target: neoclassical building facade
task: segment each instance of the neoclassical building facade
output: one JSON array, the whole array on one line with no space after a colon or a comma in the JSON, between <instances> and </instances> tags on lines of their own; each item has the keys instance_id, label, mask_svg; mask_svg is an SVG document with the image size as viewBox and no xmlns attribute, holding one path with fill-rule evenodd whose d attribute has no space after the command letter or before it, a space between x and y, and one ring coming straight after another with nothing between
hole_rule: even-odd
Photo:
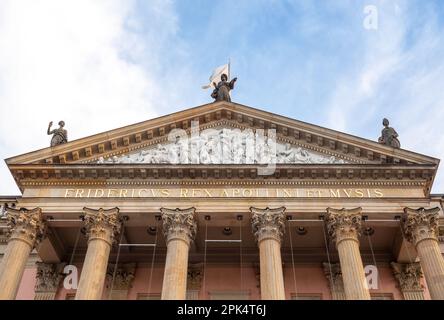
<instances>
[{"instance_id":1,"label":"neoclassical building facade","mask_svg":"<svg viewBox=\"0 0 444 320\"><path fill-rule=\"evenodd\" d=\"M443 220L443 196L430 194L440 160L231 102L216 102L132 125L6 159L6 163L22 194L1 197L0 242L0 299L181 299L235 299L326 299L393 299L417 300L444 299Z\"/></svg>"}]
</instances>

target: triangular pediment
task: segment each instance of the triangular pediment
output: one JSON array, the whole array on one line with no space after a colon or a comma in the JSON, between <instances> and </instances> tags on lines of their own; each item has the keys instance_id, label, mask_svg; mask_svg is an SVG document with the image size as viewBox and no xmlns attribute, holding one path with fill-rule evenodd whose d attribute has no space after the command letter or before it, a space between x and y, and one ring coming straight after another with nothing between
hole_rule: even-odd
<instances>
[{"instance_id":1,"label":"triangular pediment","mask_svg":"<svg viewBox=\"0 0 444 320\"><path fill-rule=\"evenodd\" d=\"M267 112L235 103L217 102L185 110L161 117L69 142L55 147L51 147L14 157L6 160L8 165L21 164L95 164L105 162L133 163L140 161L144 163L164 163L157 160L147 160L155 154L173 152L174 144L168 140L169 133L173 130L184 130L191 138L192 122L196 120L199 124L199 132L210 129L219 130L219 136L224 130L231 134L236 130L243 132L251 129L256 135L262 128L267 136L267 129L274 129L276 133L276 139L277 163L334 164L424 164L437 165L440 160L401 149L396 149L368 140Z\"/></svg>"}]
</instances>

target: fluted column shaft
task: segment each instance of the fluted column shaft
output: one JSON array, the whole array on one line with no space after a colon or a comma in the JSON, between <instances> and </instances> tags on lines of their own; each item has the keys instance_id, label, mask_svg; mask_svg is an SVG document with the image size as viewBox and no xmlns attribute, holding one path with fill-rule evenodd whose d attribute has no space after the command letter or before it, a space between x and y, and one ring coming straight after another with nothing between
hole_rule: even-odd
<instances>
[{"instance_id":1,"label":"fluted column shaft","mask_svg":"<svg viewBox=\"0 0 444 320\"><path fill-rule=\"evenodd\" d=\"M17 292L25 269L26 263L32 250L42 238L44 234L44 227L42 214L40 208L30 210L22 209L18 210L9 208L7 217L11 233L5 253L0 266L0 300L11 300L16 298Z\"/></svg>"},{"instance_id":2,"label":"fluted column shaft","mask_svg":"<svg viewBox=\"0 0 444 320\"><path fill-rule=\"evenodd\" d=\"M85 214L85 222L88 238L88 246L75 299L78 300L100 300L102 297L110 251L116 234L120 233L120 222L118 219L119 209L115 208L107 210L102 209L96 210L84 208Z\"/></svg>"},{"instance_id":3,"label":"fluted column shaft","mask_svg":"<svg viewBox=\"0 0 444 320\"><path fill-rule=\"evenodd\" d=\"M161 300L186 300L187 273L188 267L188 257L190 244L194 239L197 230L197 226L195 216L195 209L191 208L183 210L177 209L173 210L164 208L161 208L164 234L167 242L167 252L162 289Z\"/></svg>"},{"instance_id":4,"label":"fluted column shaft","mask_svg":"<svg viewBox=\"0 0 444 320\"><path fill-rule=\"evenodd\" d=\"M432 300L444 300L444 260L441 254L438 241L438 220L439 208L426 209L422 208L417 209L405 208L403 219L403 228L406 239L415 245L420 261Z\"/></svg>"},{"instance_id":5,"label":"fluted column shaft","mask_svg":"<svg viewBox=\"0 0 444 320\"><path fill-rule=\"evenodd\" d=\"M358 237L361 229L361 208L351 209L352 210L343 209L339 210L328 208L326 218L327 226L330 238L335 242L338 251L344 286L344 289L347 300L370 300L370 295L367 284L361 256L360 254Z\"/></svg>"},{"instance_id":6,"label":"fluted column shaft","mask_svg":"<svg viewBox=\"0 0 444 320\"><path fill-rule=\"evenodd\" d=\"M252 213L252 225L253 231L258 243L260 259L260 274L261 296L262 300L285 300L285 294L281 254L281 242L284 230L284 225L285 219L284 215L285 207L274 209L260 209L251 207L250 210Z\"/></svg>"}]
</instances>

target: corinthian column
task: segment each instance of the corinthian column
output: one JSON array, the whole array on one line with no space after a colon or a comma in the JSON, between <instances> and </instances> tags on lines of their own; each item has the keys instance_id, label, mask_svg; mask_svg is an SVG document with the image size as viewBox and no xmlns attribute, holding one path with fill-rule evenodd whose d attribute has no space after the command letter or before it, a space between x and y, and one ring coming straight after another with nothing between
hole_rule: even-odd
<instances>
[{"instance_id":1,"label":"corinthian column","mask_svg":"<svg viewBox=\"0 0 444 320\"><path fill-rule=\"evenodd\" d=\"M424 300L423 288L420 281L422 274L420 263L416 262L412 263L406 263L404 264L392 262L391 264L394 275L398 282L400 290L403 295L405 300Z\"/></svg>"},{"instance_id":2,"label":"corinthian column","mask_svg":"<svg viewBox=\"0 0 444 320\"><path fill-rule=\"evenodd\" d=\"M32 250L42 239L44 234L45 228L43 221L42 213L40 208L29 210L22 208L18 210L10 208L8 208L7 219L8 226L10 227L10 235L7 247L0 265L0 300L10 300L15 299L25 268L29 255Z\"/></svg>"},{"instance_id":3,"label":"corinthian column","mask_svg":"<svg viewBox=\"0 0 444 320\"><path fill-rule=\"evenodd\" d=\"M328 208L326 218L328 233L331 239L335 241L339 256L344 286L345 295L348 300L370 300L370 296L366 281L364 269L359 249L359 242L358 238L361 228L361 208L349 209L336 209Z\"/></svg>"},{"instance_id":4,"label":"corinthian column","mask_svg":"<svg viewBox=\"0 0 444 320\"><path fill-rule=\"evenodd\" d=\"M120 232L121 224L118 219L119 209L115 208L107 210L101 208L97 210L84 208L85 216L85 223L88 239L88 246L75 299L78 300L98 300L102 298L103 289L106 276L108 260L112 244L116 235Z\"/></svg>"},{"instance_id":5,"label":"corinthian column","mask_svg":"<svg viewBox=\"0 0 444 320\"><path fill-rule=\"evenodd\" d=\"M178 208L173 210L164 208L161 208L164 234L167 242L167 253L164 274L161 298L163 300L185 300L186 296L188 257L190 244L195 238L197 227L195 216L195 208L191 208L182 210Z\"/></svg>"},{"instance_id":6,"label":"corinthian column","mask_svg":"<svg viewBox=\"0 0 444 320\"><path fill-rule=\"evenodd\" d=\"M407 240L415 245L430 293L432 300L444 300L444 261L438 243L438 216L439 208L428 209L420 208L416 210L408 208L405 208L402 222L404 233Z\"/></svg>"},{"instance_id":7,"label":"corinthian column","mask_svg":"<svg viewBox=\"0 0 444 320\"><path fill-rule=\"evenodd\" d=\"M285 300L285 294L283 276L281 253L280 251L282 238L284 233L285 219L284 215L285 207L273 209L262 209L251 207L250 210L252 213L252 230L258 243L260 256L260 275L261 297L264 300Z\"/></svg>"}]
</instances>

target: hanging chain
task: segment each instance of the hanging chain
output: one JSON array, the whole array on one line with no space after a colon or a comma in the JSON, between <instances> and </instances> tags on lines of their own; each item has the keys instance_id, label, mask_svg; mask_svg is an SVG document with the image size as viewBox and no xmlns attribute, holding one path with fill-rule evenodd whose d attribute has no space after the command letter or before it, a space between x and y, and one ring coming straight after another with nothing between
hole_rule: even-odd
<instances>
[{"instance_id":1,"label":"hanging chain","mask_svg":"<svg viewBox=\"0 0 444 320\"><path fill-rule=\"evenodd\" d=\"M158 236L159 231L157 219L156 222L156 227L155 240L155 244L153 249L153 253L152 255L150 272L148 288L148 294L151 294L151 289L152 279L154 267L154 263L156 251L157 246Z\"/></svg>"},{"instance_id":2,"label":"hanging chain","mask_svg":"<svg viewBox=\"0 0 444 320\"><path fill-rule=\"evenodd\" d=\"M374 252L373 245L371 239L371 235L367 232L366 234L369 244L372 256L373 262L376 268L378 273L378 277L377 280L379 284L379 270L378 266L376 262L376 258ZM367 225L367 221L365 219L364 222L365 229L368 229ZM384 291L384 288L382 280L381 283L381 290ZM367 279L366 280L367 282Z\"/></svg>"},{"instance_id":3,"label":"hanging chain","mask_svg":"<svg viewBox=\"0 0 444 320\"><path fill-rule=\"evenodd\" d=\"M242 246L242 219L239 219L239 229L240 247L240 283L241 293L243 290L243 263Z\"/></svg>"},{"instance_id":4,"label":"hanging chain","mask_svg":"<svg viewBox=\"0 0 444 320\"><path fill-rule=\"evenodd\" d=\"M204 250L204 259L203 274L202 287L202 291L204 295L204 299L205 298L205 294L206 276L206 265L207 247L207 236L208 226L208 222L205 218L205 231Z\"/></svg>"},{"instance_id":5,"label":"hanging chain","mask_svg":"<svg viewBox=\"0 0 444 320\"><path fill-rule=\"evenodd\" d=\"M400 222L399 224L403 240L405 240L407 241L405 236L404 231L402 227L401 220L398 222ZM410 251L407 247L406 249L408 257L408 258L411 264L417 261L413 261L413 260L410 254ZM414 275L416 282L420 284L420 280L417 276L415 272Z\"/></svg>"},{"instance_id":6,"label":"hanging chain","mask_svg":"<svg viewBox=\"0 0 444 320\"><path fill-rule=\"evenodd\" d=\"M81 232L81 229L83 228L80 227L77 234L73 250L71 256L70 260L69 265L72 265L74 257L77 247Z\"/></svg>"},{"instance_id":7,"label":"hanging chain","mask_svg":"<svg viewBox=\"0 0 444 320\"><path fill-rule=\"evenodd\" d=\"M290 238L291 256L292 261L293 275L294 287L296 298L297 296L297 284L295 267L294 256L293 243L291 229L291 225L290 227L291 222L291 220L289 224L288 222L289 238Z\"/></svg>"},{"instance_id":8,"label":"hanging chain","mask_svg":"<svg viewBox=\"0 0 444 320\"><path fill-rule=\"evenodd\" d=\"M323 225L323 229L324 241L327 255L327 259L330 273L330 284L332 293L336 291L336 287L334 286L333 277L334 276L332 270L331 262L330 257L330 252L329 252L327 236L326 229L326 224L325 220L322 221L324 221Z\"/></svg>"},{"instance_id":9,"label":"hanging chain","mask_svg":"<svg viewBox=\"0 0 444 320\"><path fill-rule=\"evenodd\" d=\"M120 238L119 238L117 254L115 263L113 273L111 284L111 289L110 287L109 293L108 300L111 300L112 291L114 286L115 276L116 276L119 259L120 255L121 247L120 245L122 241L124 234L124 227L122 222L121 231Z\"/></svg>"}]
</instances>

